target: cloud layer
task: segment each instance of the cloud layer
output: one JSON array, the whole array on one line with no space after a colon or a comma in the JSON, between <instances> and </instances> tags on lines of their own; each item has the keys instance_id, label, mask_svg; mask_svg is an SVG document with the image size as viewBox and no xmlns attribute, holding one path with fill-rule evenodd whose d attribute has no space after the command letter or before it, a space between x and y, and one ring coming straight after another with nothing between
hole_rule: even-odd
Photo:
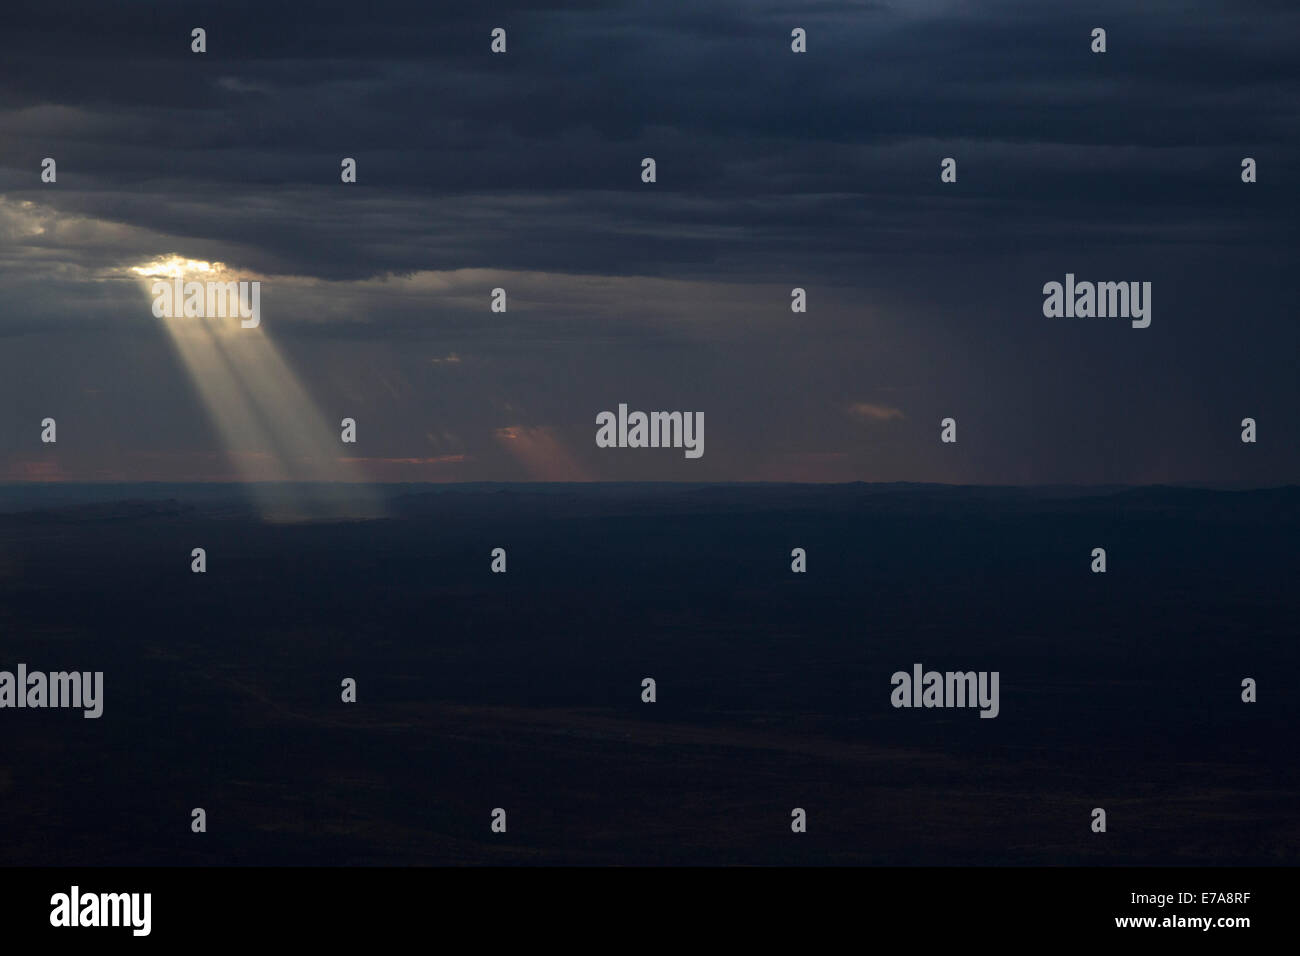
<instances>
[{"instance_id":1,"label":"cloud layer","mask_svg":"<svg viewBox=\"0 0 1300 956\"><path fill-rule=\"evenodd\" d=\"M290 12L248 2L22 5L0 36L0 454L10 477L236 477L227 449L130 268L167 254L217 262L262 281L266 329L331 426L347 414L361 422L362 446L345 454L385 481L531 478L1073 482L1300 479L1290 275L1296 254L1300 10L1284 3L961 3L581 2L325 5ZM594 448L594 415L624 400L634 407L704 410L710 450L699 462ZM1088 278L1154 282L1152 328L1044 319L1040 287L1070 271ZM1246 414L1261 421L1261 442L1244 456L1234 429ZM58 449L40 446L36 422L61 413ZM938 420L951 414L963 425L957 447L939 446ZM489 32L508 29L508 54L491 55ZM1240 182L1241 157L1258 160L1259 183ZM1092 27L1108 29L1108 53L1089 52ZM357 159L358 183L339 183L341 158ZM957 158L958 183L940 183L939 161ZM790 313L790 289L807 289L809 312ZM808 54L789 52L794 26L808 31ZM208 53L189 52L193 27L207 29ZM488 311L495 287L508 290L509 312ZM658 182L640 182L642 157L657 159ZM40 182L42 158L58 161L58 183Z\"/></svg>"}]
</instances>

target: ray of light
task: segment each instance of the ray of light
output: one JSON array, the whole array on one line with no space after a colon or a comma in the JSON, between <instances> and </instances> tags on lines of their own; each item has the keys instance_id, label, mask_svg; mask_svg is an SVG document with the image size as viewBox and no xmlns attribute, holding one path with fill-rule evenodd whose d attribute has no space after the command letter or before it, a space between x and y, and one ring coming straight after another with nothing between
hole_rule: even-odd
<instances>
[{"instance_id":1,"label":"ray of light","mask_svg":"<svg viewBox=\"0 0 1300 956\"><path fill-rule=\"evenodd\" d=\"M377 517L383 512L379 501L345 451L338 435L261 326L242 328L240 316L175 316L159 318L221 437L231 463L248 486L264 517L270 520L299 520L316 517ZM152 297L153 282L162 279L227 282L250 278L233 276L223 264L168 254L130 269ZM262 483L291 483L271 488ZM177 302L174 314L182 312Z\"/></svg>"}]
</instances>

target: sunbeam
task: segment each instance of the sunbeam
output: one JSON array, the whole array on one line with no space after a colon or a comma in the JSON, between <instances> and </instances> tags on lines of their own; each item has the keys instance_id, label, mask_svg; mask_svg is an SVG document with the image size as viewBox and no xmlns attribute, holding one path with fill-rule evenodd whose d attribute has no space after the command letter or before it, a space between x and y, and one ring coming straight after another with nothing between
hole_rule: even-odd
<instances>
[{"instance_id":1,"label":"sunbeam","mask_svg":"<svg viewBox=\"0 0 1300 956\"><path fill-rule=\"evenodd\" d=\"M270 520L303 520L318 517L376 517L382 515L382 506L353 462L343 455L340 439L260 324L260 304L249 310L249 286L253 303L260 303L260 278L236 277L222 264L172 254L129 268L154 299L154 310L221 436L227 455L255 498L264 517ZM273 489L261 483L294 483Z\"/></svg>"}]
</instances>

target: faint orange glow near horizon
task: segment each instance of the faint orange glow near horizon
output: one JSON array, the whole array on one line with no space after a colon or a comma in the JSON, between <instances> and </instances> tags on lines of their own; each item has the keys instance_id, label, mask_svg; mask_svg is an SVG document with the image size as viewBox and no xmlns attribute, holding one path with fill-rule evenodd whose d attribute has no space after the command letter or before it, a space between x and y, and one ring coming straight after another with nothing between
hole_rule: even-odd
<instances>
[{"instance_id":1,"label":"faint orange glow near horizon","mask_svg":"<svg viewBox=\"0 0 1300 956\"><path fill-rule=\"evenodd\" d=\"M500 445L521 463L528 473L530 481L583 482L592 480L590 476L556 437L552 429L543 427L508 426L494 430L494 436Z\"/></svg>"}]
</instances>

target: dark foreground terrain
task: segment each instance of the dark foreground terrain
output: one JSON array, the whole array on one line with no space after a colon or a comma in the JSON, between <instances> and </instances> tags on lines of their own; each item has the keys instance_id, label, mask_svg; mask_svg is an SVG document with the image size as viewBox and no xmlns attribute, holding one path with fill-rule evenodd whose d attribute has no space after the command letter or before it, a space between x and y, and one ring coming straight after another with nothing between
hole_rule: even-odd
<instances>
[{"instance_id":1,"label":"dark foreground terrain","mask_svg":"<svg viewBox=\"0 0 1300 956\"><path fill-rule=\"evenodd\" d=\"M1070 491L860 486L489 486L390 489L382 520L268 522L234 490L209 488L7 489L0 503L0 669L104 670L104 717L86 721L78 711L0 709L0 864L447 864L460 863L1293 864L1300 860L1300 770L1297 760L1300 489L1236 492L1160 488ZM938 670L999 670L1001 715L890 707L890 675L917 662ZM492 548L508 549L508 573L489 573ZM808 573L790 573L791 548L808 549ZM791 808L807 809L808 833L790 832ZM1091 808L1107 809L1108 833L1090 832ZM1107 574L1089 572L1093 547L1107 549ZM208 573L190 573L193 547L207 549ZM358 680L358 703L340 702L342 678ZM641 678L656 678L658 703L641 703ZM492 808L508 810L507 833L489 831ZM1242 678L1258 680L1258 703L1241 702ZM207 810L208 832L190 832L193 807Z\"/></svg>"}]
</instances>

